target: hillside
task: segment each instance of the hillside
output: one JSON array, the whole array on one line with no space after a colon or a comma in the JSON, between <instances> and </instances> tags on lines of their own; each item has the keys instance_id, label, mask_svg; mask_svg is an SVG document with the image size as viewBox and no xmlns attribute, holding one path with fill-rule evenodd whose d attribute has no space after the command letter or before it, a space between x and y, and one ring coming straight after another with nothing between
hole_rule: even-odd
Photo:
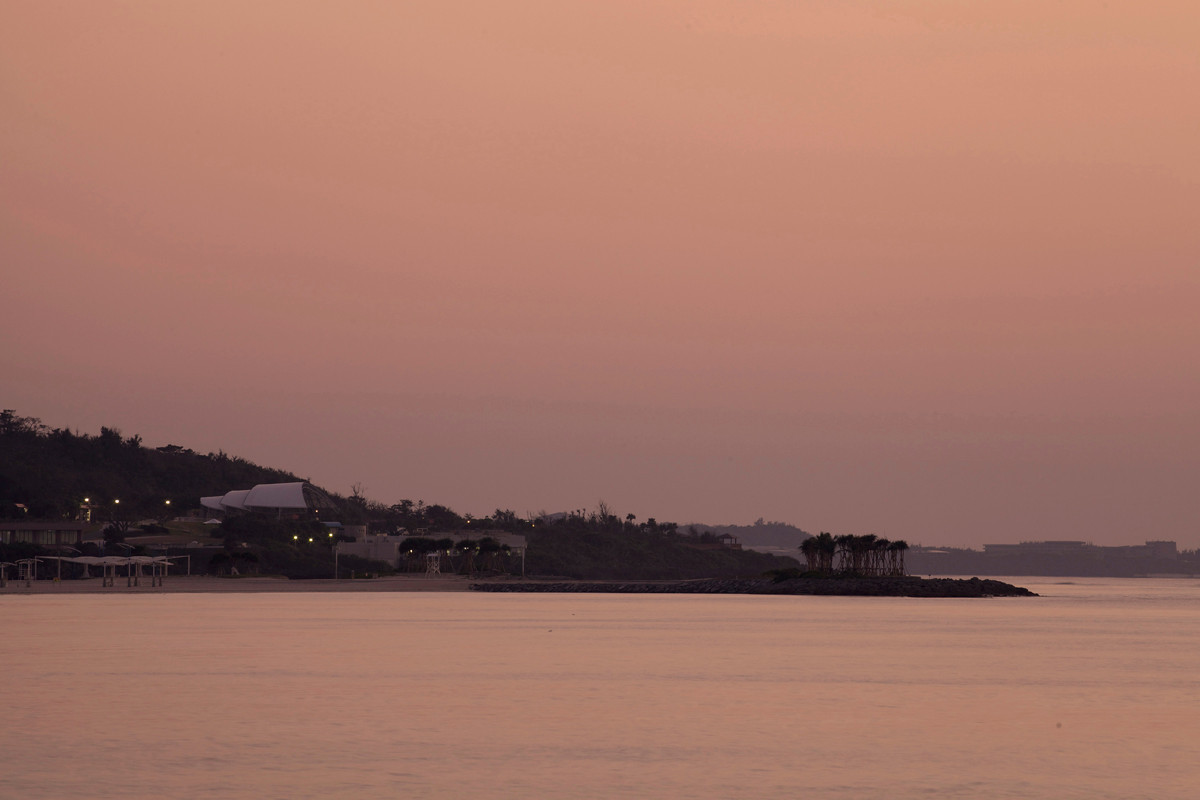
<instances>
[{"instance_id":1,"label":"hillside","mask_svg":"<svg viewBox=\"0 0 1200 800\"><path fill-rule=\"evenodd\" d=\"M222 452L202 454L174 445L157 448L143 447L140 436L124 437L119 430L105 427L96 436L46 426L38 418L18 416L13 410L3 410L0 419L0 519L21 516L49 519L74 516L86 497L108 515L116 512L136 518L161 516L166 499L177 510L199 507L199 498L264 483L302 480L289 472L263 467Z\"/></svg>"},{"instance_id":2,"label":"hillside","mask_svg":"<svg viewBox=\"0 0 1200 800\"><path fill-rule=\"evenodd\" d=\"M199 498L257 484L303 480L290 472L263 467L224 453L201 454L180 446L144 447L139 436L124 436L116 429L104 427L97 436L48 427L37 419L6 410L0 413L0 518L54 519L75 517L86 497L97 511L97 522L161 519L199 506ZM522 518L509 510L497 510L491 517L478 519L461 516L445 506L403 500L388 506L357 495L345 499L327 492L336 500L342 522L369 523L375 532L419 532L445 539L474 541L477 531L496 530L528 537L528 573L588 579L644 579L749 577L771 570L798 566L797 562L747 550L721 548L712 536L698 536L671 523L618 517L603 506L596 511ZM225 560L238 559L264 571L296 577L326 576L331 573L332 557L326 532L313 522L278 522L255 514L228 518L210 534L226 546ZM754 533L770 534L770 526L754 526ZM187 531L184 540L200 536L199 531ZM742 537L740 526L725 526L729 530ZM325 546L307 545L315 538Z\"/></svg>"},{"instance_id":3,"label":"hillside","mask_svg":"<svg viewBox=\"0 0 1200 800\"><path fill-rule=\"evenodd\" d=\"M559 521L541 520L527 532L529 544L528 573L584 579L647 580L757 576L768 571L798 566L798 562L748 550L704 547L690 532L680 532L674 523L658 523L652 520L640 524L620 520L615 514L570 515Z\"/></svg>"},{"instance_id":4,"label":"hillside","mask_svg":"<svg viewBox=\"0 0 1200 800\"><path fill-rule=\"evenodd\" d=\"M803 541L812 536L798 527L783 522L765 521L760 519L751 525L718 525L692 524L685 527L689 530L693 529L699 533L716 535L729 534L735 536L744 548L765 548L796 551Z\"/></svg>"}]
</instances>

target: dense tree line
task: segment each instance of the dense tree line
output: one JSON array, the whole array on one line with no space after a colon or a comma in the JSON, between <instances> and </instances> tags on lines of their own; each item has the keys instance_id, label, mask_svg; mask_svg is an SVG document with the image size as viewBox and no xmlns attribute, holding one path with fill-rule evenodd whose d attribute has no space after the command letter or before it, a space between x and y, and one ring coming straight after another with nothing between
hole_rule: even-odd
<instances>
[{"instance_id":1,"label":"dense tree line","mask_svg":"<svg viewBox=\"0 0 1200 800\"><path fill-rule=\"evenodd\" d=\"M782 559L756 552L727 549L699 549L694 545L716 543L715 533L680 529L675 522L661 522L652 517L641 521L633 514L619 515L601 501L595 510L579 509L553 515L542 512L520 515L510 509L497 509L487 517L461 515L443 506L408 500L389 506L353 498L375 529L409 533L404 544L411 551L407 568L420 571L427 553L447 553L449 571L473 573L512 567L514 562L506 558L506 548L486 534L497 531L525 536L528 545L526 565L527 574L593 579L658 579L747 576L798 565L793 559Z\"/></svg>"},{"instance_id":2,"label":"dense tree line","mask_svg":"<svg viewBox=\"0 0 1200 800\"><path fill-rule=\"evenodd\" d=\"M240 574L283 575L292 578L333 578L335 562L333 548L344 536L313 520L278 519L262 514L240 514L226 517L215 533L224 538L224 549L208 562L206 570L214 574L232 574L235 569ZM393 569L385 563L343 554L338 560L339 576L348 577L352 571L358 573L389 574Z\"/></svg>"},{"instance_id":3,"label":"dense tree line","mask_svg":"<svg viewBox=\"0 0 1200 800\"><path fill-rule=\"evenodd\" d=\"M530 521L527 537L529 544L527 568L530 574L560 576L581 579L609 579L642 580L756 576L774 570L798 566L796 561L749 550L696 548L702 538L669 522L659 522L652 517L640 523L633 514L618 516L601 503L594 512L580 510L558 515L543 515Z\"/></svg>"},{"instance_id":4,"label":"dense tree line","mask_svg":"<svg viewBox=\"0 0 1200 800\"><path fill-rule=\"evenodd\" d=\"M818 536L805 540L799 547L806 560L808 571L828 575L836 574L860 576L896 576L906 574L904 557L909 545L902 540L892 541L872 534L835 536L827 532L821 532Z\"/></svg>"}]
</instances>

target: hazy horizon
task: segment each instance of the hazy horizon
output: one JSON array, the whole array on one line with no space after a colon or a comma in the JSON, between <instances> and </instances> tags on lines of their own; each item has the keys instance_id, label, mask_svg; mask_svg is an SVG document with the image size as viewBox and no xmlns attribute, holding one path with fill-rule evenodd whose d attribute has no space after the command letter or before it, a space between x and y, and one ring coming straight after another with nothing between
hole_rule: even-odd
<instances>
[{"instance_id":1,"label":"hazy horizon","mask_svg":"<svg viewBox=\"0 0 1200 800\"><path fill-rule=\"evenodd\" d=\"M1200 9L1178 2L951 3L944 0L870 0L861 4L650 0L584 4L413 1L409 3L8 4L0 14L0 240L5 305L0 317L0 406L92 434L103 425L204 452L222 450L347 493L356 482L376 501L423 500L478 515L609 506L642 517L715 524L776 519L804 528L953 545L1059 538L1118 545L1160 538L1200 547L1200 375L1200 101Z\"/></svg>"}]
</instances>

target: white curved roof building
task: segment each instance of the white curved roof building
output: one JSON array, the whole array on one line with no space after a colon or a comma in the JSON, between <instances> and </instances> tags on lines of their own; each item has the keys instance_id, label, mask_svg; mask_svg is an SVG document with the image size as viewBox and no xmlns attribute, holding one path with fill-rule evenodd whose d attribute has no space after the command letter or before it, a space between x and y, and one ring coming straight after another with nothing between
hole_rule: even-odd
<instances>
[{"instance_id":1,"label":"white curved roof building","mask_svg":"<svg viewBox=\"0 0 1200 800\"><path fill-rule=\"evenodd\" d=\"M323 498L328 505L328 498L318 490L303 482L292 482L294 483L259 484L249 491L243 500L245 507L256 509L304 509L322 506L319 501ZM320 494L320 499L313 496Z\"/></svg>"},{"instance_id":2,"label":"white curved roof building","mask_svg":"<svg viewBox=\"0 0 1200 800\"><path fill-rule=\"evenodd\" d=\"M200 500L202 507L215 511L221 512L225 510L224 506L221 503L223 496L218 495L216 496L212 496L202 497Z\"/></svg>"},{"instance_id":3,"label":"white curved roof building","mask_svg":"<svg viewBox=\"0 0 1200 800\"><path fill-rule=\"evenodd\" d=\"M324 492L306 482L288 482L290 483L260 484L248 490L234 490L220 496L201 497L202 506L211 510L223 512L236 511L298 511L310 509L335 508L334 504Z\"/></svg>"},{"instance_id":4,"label":"white curved roof building","mask_svg":"<svg viewBox=\"0 0 1200 800\"><path fill-rule=\"evenodd\" d=\"M228 492L224 495L221 501L221 505L226 509L244 510L247 508L244 501L252 490L236 490Z\"/></svg>"}]
</instances>

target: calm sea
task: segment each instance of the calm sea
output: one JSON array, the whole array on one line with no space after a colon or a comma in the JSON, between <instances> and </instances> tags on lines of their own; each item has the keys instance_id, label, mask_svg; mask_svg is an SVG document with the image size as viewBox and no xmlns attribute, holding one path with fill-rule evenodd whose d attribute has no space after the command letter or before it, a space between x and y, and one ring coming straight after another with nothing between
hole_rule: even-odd
<instances>
[{"instance_id":1,"label":"calm sea","mask_svg":"<svg viewBox=\"0 0 1200 800\"><path fill-rule=\"evenodd\" d=\"M973 600L791 597L340 593L0 596L0 798L930 798L1195 798L1200 792L1200 580L1021 579L1042 598Z\"/></svg>"}]
</instances>

